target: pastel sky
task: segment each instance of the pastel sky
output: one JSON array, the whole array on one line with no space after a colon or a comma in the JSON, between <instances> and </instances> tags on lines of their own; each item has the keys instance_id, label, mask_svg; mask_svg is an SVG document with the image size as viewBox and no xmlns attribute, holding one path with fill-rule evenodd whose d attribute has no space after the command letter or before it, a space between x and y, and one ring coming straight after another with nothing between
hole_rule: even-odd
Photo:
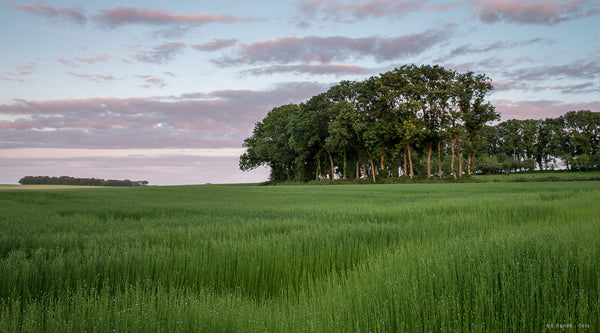
<instances>
[{"instance_id":1,"label":"pastel sky","mask_svg":"<svg viewBox=\"0 0 600 333\"><path fill-rule=\"evenodd\" d=\"M339 0L287 1L193 0L186 1L40 0L36 2L13 0L0 4L0 183L15 183L25 175L38 175L147 180L153 185L249 182L265 181L269 173L263 168L246 174L237 169L244 139L271 108L288 103L298 103L343 80L362 80L405 64L437 64L461 72L472 71L490 76L496 89L489 97L504 120L555 117L572 110L587 109L600 112L600 1L500 0L493 1Z\"/></svg>"}]
</instances>

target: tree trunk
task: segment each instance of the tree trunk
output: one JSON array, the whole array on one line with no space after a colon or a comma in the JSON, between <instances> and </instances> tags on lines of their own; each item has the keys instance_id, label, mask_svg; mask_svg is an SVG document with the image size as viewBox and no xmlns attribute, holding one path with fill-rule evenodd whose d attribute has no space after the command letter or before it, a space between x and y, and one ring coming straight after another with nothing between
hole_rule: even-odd
<instances>
[{"instance_id":1,"label":"tree trunk","mask_svg":"<svg viewBox=\"0 0 600 333\"><path fill-rule=\"evenodd\" d=\"M317 155L317 169L316 180L321 180L322 176L321 178L321 167L320 158L318 154Z\"/></svg>"},{"instance_id":2,"label":"tree trunk","mask_svg":"<svg viewBox=\"0 0 600 333\"><path fill-rule=\"evenodd\" d=\"M455 180L457 179L454 167L455 153L455 138L453 137L451 141L451 169L453 177Z\"/></svg>"},{"instance_id":3,"label":"tree trunk","mask_svg":"<svg viewBox=\"0 0 600 333\"><path fill-rule=\"evenodd\" d=\"M472 148L471 146L472 144L470 136L468 139L467 137L467 143L469 147L468 158L468 171L467 171L469 176L471 175L472 161Z\"/></svg>"},{"instance_id":4,"label":"tree trunk","mask_svg":"<svg viewBox=\"0 0 600 333\"><path fill-rule=\"evenodd\" d=\"M385 144L383 144L382 149L382 153L380 159L380 170L384 170L385 168L384 164L385 154Z\"/></svg>"},{"instance_id":5,"label":"tree trunk","mask_svg":"<svg viewBox=\"0 0 600 333\"><path fill-rule=\"evenodd\" d=\"M469 177L471 175L472 161L472 157L470 151L468 154L468 173Z\"/></svg>"},{"instance_id":6,"label":"tree trunk","mask_svg":"<svg viewBox=\"0 0 600 333\"><path fill-rule=\"evenodd\" d=\"M395 170L393 170L391 174L392 178L395 177L399 177L399 168L395 163L397 155L397 150L395 149L393 149L392 154L392 165L394 165Z\"/></svg>"},{"instance_id":7,"label":"tree trunk","mask_svg":"<svg viewBox=\"0 0 600 333\"><path fill-rule=\"evenodd\" d=\"M328 150L327 152L329 157L331 169L330 180L334 180L334 165L332 156L330 152Z\"/></svg>"},{"instance_id":8,"label":"tree trunk","mask_svg":"<svg viewBox=\"0 0 600 333\"><path fill-rule=\"evenodd\" d=\"M441 141L442 140L438 141L438 166L439 178L441 181L442 177L442 173L441 158Z\"/></svg>"},{"instance_id":9,"label":"tree trunk","mask_svg":"<svg viewBox=\"0 0 600 333\"><path fill-rule=\"evenodd\" d=\"M462 164L462 154L460 142L461 141L457 140L458 151L459 169L459 177L462 178L463 171Z\"/></svg>"},{"instance_id":10,"label":"tree trunk","mask_svg":"<svg viewBox=\"0 0 600 333\"><path fill-rule=\"evenodd\" d=\"M432 143L428 144L428 150L427 167L427 179L430 179L431 173L431 160L432 146L431 144Z\"/></svg>"},{"instance_id":11,"label":"tree trunk","mask_svg":"<svg viewBox=\"0 0 600 333\"><path fill-rule=\"evenodd\" d=\"M372 174L373 182L376 183L375 172L375 168L373 162L373 160L371 159L369 159L371 166L372 170Z\"/></svg>"},{"instance_id":12,"label":"tree trunk","mask_svg":"<svg viewBox=\"0 0 600 333\"><path fill-rule=\"evenodd\" d=\"M404 149L404 159L403 172L403 176L407 176L408 175L407 168L407 146L405 146Z\"/></svg>"},{"instance_id":13,"label":"tree trunk","mask_svg":"<svg viewBox=\"0 0 600 333\"><path fill-rule=\"evenodd\" d=\"M356 178L357 180L360 179L360 162L358 159L356 162Z\"/></svg>"},{"instance_id":14,"label":"tree trunk","mask_svg":"<svg viewBox=\"0 0 600 333\"><path fill-rule=\"evenodd\" d=\"M411 155L411 151L410 146L407 146L408 156L408 157L410 168L409 178L412 179L413 177L413 165Z\"/></svg>"},{"instance_id":15,"label":"tree trunk","mask_svg":"<svg viewBox=\"0 0 600 333\"><path fill-rule=\"evenodd\" d=\"M343 179L346 180L347 178L347 156L346 149L344 149L344 153L343 160L344 158L343 165Z\"/></svg>"}]
</instances>

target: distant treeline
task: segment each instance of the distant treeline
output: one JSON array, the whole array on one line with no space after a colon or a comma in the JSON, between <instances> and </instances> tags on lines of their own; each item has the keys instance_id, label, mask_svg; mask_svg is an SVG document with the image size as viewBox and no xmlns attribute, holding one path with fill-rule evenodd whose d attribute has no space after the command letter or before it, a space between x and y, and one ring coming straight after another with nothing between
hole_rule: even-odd
<instances>
[{"instance_id":1,"label":"distant treeline","mask_svg":"<svg viewBox=\"0 0 600 333\"><path fill-rule=\"evenodd\" d=\"M77 178L66 176L57 177L41 176L26 176L19 180L19 183L23 185L73 185L96 186L146 186L149 182L145 180L138 181L124 180L108 180L93 178Z\"/></svg>"}]
</instances>

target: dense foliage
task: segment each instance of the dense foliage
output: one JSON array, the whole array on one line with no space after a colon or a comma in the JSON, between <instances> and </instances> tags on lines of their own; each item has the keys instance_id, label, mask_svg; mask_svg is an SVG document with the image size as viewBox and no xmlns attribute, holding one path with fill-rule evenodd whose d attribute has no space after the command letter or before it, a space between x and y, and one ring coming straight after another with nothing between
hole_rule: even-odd
<instances>
[{"instance_id":1,"label":"dense foliage","mask_svg":"<svg viewBox=\"0 0 600 333\"><path fill-rule=\"evenodd\" d=\"M543 332L559 326L597 333L600 323L600 189L597 181L576 182L325 186L270 186L224 185L50 190L0 190L0 332L405 332Z\"/></svg>"},{"instance_id":2,"label":"dense foliage","mask_svg":"<svg viewBox=\"0 0 600 333\"><path fill-rule=\"evenodd\" d=\"M146 186L149 182L145 180L138 181L124 180L108 180L93 178L77 178L66 176L57 177L41 176L25 176L19 180L19 184L26 185L74 185L97 186Z\"/></svg>"},{"instance_id":3,"label":"dense foliage","mask_svg":"<svg viewBox=\"0 0 600 333\"><path fill-rule=\"evenodd\" d=\"M570 111L559 117L555 118L518 120L514 119L508 120L494 126L485 127L482 137L482 144L477 166L480 171L486 173L493 173L525 170L530 171L535 169L542 170L558 169L563 167L568 170L586 171L588 170L600 170L600 112L593 112L589 110L582 110L578 111Z\"/></svg>"},{"instance_id":4,"label":"dense foliage","mask_svg":"<svg viewBox=\"0 0 600 333\"><path fill-rule=\"evenodd\" d=\"M460 73L437 66L424 66L407 65L360 82L344 81L298 105L290 104L273 108L263 120L255 125L252 136L243 141L246 151L240 158L240 169L249 170L265 164L271 169L271 181L299 180L371 177L375 182L377 177L393 177L418 175L429 178L433 175L460 177L464 174L505 172L532 169L538 164L540 169L552 169L564 162L568 168L583 169L599 168L600 114L587 111L571 112L557 119L519 121L512 120L493 126L489 125L500 118L494 107L484 99L493 88L489 77L471 72Z\"/></svg>"}]
</instances>

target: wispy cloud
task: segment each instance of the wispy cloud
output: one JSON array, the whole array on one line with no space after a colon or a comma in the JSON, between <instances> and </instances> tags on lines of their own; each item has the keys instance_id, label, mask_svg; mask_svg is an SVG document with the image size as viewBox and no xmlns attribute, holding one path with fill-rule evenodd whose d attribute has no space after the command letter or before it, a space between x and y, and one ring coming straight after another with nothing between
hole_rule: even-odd
<instances>
[{"instance_id":1,"label":"wispy cloud","mask_svg":"<svg viewBox=\"0 0 600 333\"><path fill-rule=\"evenodd\" d=\"M394 17L401 17L407 15L412 12L423 8L427 1L395 0L374 0L358 2L359 3L331 0L315 0L299 2L295 4L298 12L311 19L323 19L339 21L351 21L371 18Z\"/></svg>"},{"instance_id":2,"label":"wispy cloud","mask_svg":"<svg viewBox=\"0 0 600 333\"><path fill-rule=\"evenodd\" d=\"M475 15L482 22L487 23L506 22L520 24L529 24L552 25L579 18L600 15L600 5L596 2L592 2L585 0L574 0L565 2L559 1L531 1L509 0L497 0L495 1L473 1L473 5L476 11Z\"/></svg>"},{"instance_id":3,"label":"wispy cloud","mask_svg":"<svg viewBox=\"0 0 600 333\"><path fill-rule=\"evenodd\" d=\"M458 0L453 2L447 3L443 3L433 4L429 5L426 9L426 11L431 12L446 12L457 8L461 6L464 2L463 0Z\"/></svg>"},{"instance_id":4,"label":"wispy cloud","mask_svg":"<svg viewBox=\"0 0 600 333\"><path fill-rule=\"evenodd\" d=\"M213 60L218 64L224 66L233 66L243 64L261 64L272 63L287 64L297 62L315 62L322 63L341 62L352 59L371 57L377 60L394 60L420 54L426 50L444 41L449 37L451 28L446 30L431 30L421 33L392 38L371 37L361 38L353 38L337 36L333 37L324 37L314 36L299 38L294 36L247 44L243 44L234 57L228 56Z\"/></svg>"},{"instance_id":5,"label":"wispy cloud","mask_svg":"<svg viewBox=\"0 0 600 333\"><path fill-rule=\"evenodd\" d=\"M191 14L177 14L168 10L160 9L143 9L133 8L117 7L102 11L102 12L93 18L108 28L114 28L126 25L135 24L142 24L158 26L173 25L190 25L199 26L211 23L223 23L244 22L249 20L229 15L212 15L207 13Z\"/></svg>"},{"instance_id":6,"label":"wispy cloud","mask_svg":"<svg viewBox=\"0 0 600 333\"><path fill-rule=\"evenodd\" d=\"M83 57L75 58L77 61L85 63L92 64L100 62L103 62L109 59L110 58L109 55L105 54L100 55L95 57Z\"/></svg>"},{"instance_id":7,"label":"wispy cloud","mask_svg":"<svg viewBox=\"0 0 600 333\"><path fill-rule=\"evenodd\" d=\"M116 80L116 77L109 75L91 74L85 73L67 72L67 74L68 74L75 77L81 78L92 81L100 83L113 81Z\"/></svg>"},{"instance_id":8,"label":"wispy cloud","mask_svg":"<svg viewBox=\"0 0 600 333\"><path fill-rule=\"evenodd\" d=\"M504 72L504 76L516 81L536 81L548 79L564 78L577 79L595 79L600 77L600 62L593 60L594 61L582 62L575 62L568 64L558 65L540 66L521 68Z\"/></svg>"},{"instance_id":9,"label":"wispy cloud","mask_svg":"<svg viewBox=\"0 0 600 333\"><path fill-rule=\"evenodd\" d=\"M534 91L538 92L543 91L553 91L568 95L581 94L596 93L600 94L600 86L593 82L586 82L578 84L570 84L542 85L537 84L537 81L528 82L524 81L498 81L494 83L494 92L501 91L515 90L526 91Z\"/></svg>"},{"instance_id":10,"label":"wispy cloud","mask_svg":"<svg viewBox=\"0 0 600 333\"><path fill-rule=\"evenodd\" d=\"M343 64L318 64L316 65L278 65L256 68L242 71L242 75L267 75L279 73L297 73L319 75L335 75L337 76L349 74L364 74L368 72L368 69L360 66Z\"/></svg>"},{"instance_id":11,"label":"wispy cloud","mask_svg":"<svg viewBox=\"0 0 600 333\"><path fill-rule=\"evenodd\" d=\"M480 47L465 44L457 47L452 50L448 56L450 58L459 56L464 55L469 55L482 53L495 52L502 50L508 49L541 43L548 43L550 42L541 38L535 38L530 40L522 41L497 41L484 46L478 46Z\"/></svg>"},{"instance_id":12,"label":"wispy cloud","mask_svg":"<svg viewBox=\"0 0 600 333\"><path fill-rule=\"evenodd\" d=\"M0 75L0 80L9 81L16 81L23 82L26 77L31 75L36 72L38 66L38 62L27 62L25 63L18 64L14 66L12 71L6 72Z\"/></svg>"},{"instance_id":13,"label":"wispy cloud","mask_svg":"<svg viewBox=\"0 0 600 333\"><path fill-rule=\"evenodd\" d=\"M26 4L22 5L13 3L7 3L6 5L13 8L26 12L30 14L42 17L56 19L63 19L77 24L82 26L86 24L87 18L83 9L77 8L59 8L41 4L42 3L30 4Z\"/></svg>"},{"instance_id":14,"label":"wispy cloud","mask_svg":"<svg viewBox=\"0 0 600 333\"><path fill-rule=\"evenodd\" d=\"M215 40L212 42L207 43L203 44L199 44L193 45L193 49L194 48L199 51L211 52L216 51L220 49L231 47L237 44L238 39L228 39L224 40L222 39L218 39L220 40Z\"/></svg>"},{"instance_id":15,"label":"wispy cloud","mask_svg":"<svg viewBox=\"0 0 600 333\"><path fill-rule=\"evenodd\" d=\"M171 60L181 51L186 47L186 44L182 42L170 42L155 47L150 50L142 51L134 55L134 59L142 62L158 64L162 64L167 62Z\"/></svg>"},{"instance_id":16,"label":"wispy cloud","mask_svg":"<svg viewBox=\"0 0 600 333\"><path fill-rule=\"evenodd\" d=\"M167 83L165 79L156 76L148 75L137 75L139 76L135 76L144 80L145 84L139 85L140 87L145 88L150 88L154 87L163 88L167 86Z\"/></svg>"},{"instance_id":17,"label":"wispy cloud","mask_svg":"<svg viewBox=\"0 0 600 333\"><path fill-rule=\"evenodd\" d=\"M59 58L56 60L66 65L73 66L77 66L78 63L95 64L95 63L104 62L111 58L108 54L103 54L98 56L92 57L89 56L85 57L79 57L70 59L64 58Z\"/></svg>"}]
</instances>

